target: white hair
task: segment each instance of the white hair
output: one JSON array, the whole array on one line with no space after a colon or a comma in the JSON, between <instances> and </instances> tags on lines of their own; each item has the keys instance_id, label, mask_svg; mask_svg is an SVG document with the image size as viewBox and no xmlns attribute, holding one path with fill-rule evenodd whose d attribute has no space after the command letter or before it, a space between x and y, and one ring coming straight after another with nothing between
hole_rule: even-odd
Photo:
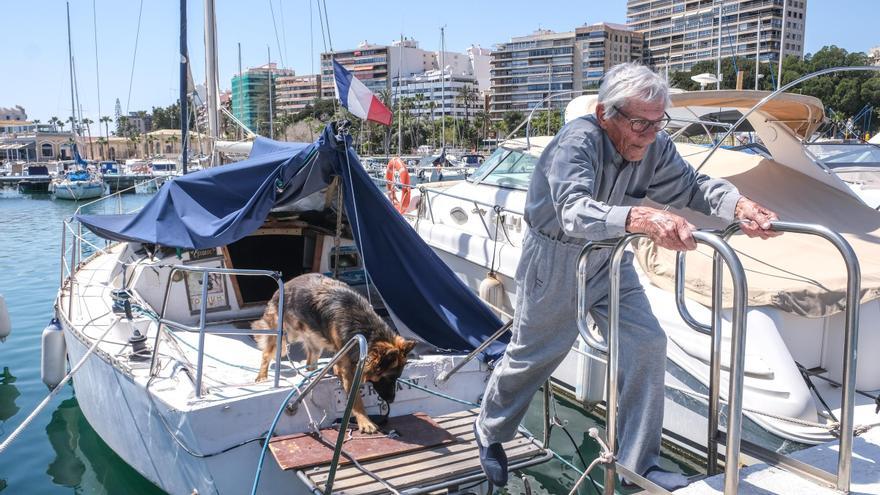
<instances>
[{"instance_id":1,"label":"white hair","mask_svg":"<svg viewBox=\"0 0 880 495\"><path fill-rule=\"evenodd\" d=\"M600 86L598 94L598 103L603 105L605 110L605 116L609 118L615 116L618 108L624 106L632 99L648 102L655 102L662 101L666 107L670 106L669 89L667 82L648 68L635 62L618 64L611 68L606 74Z\"/></svg>"}]
</instances>

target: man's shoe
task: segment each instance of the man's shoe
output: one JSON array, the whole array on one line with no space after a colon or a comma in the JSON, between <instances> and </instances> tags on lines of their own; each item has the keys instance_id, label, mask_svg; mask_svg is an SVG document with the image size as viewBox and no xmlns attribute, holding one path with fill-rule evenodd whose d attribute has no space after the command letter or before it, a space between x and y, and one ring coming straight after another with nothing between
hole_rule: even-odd
<instances>
[{"instance_id":1,"label":"man's shoe","mask_svg":"<svg viewBox=\"0 0 880 495\"><path fill-rule=\"evenodd\" d=\"M666 471L657 466L653 466L646 471L644 475L645 478L670 492L688 486L689 482L686 477L679 473Z\"/></svg>"},{"instance_id":2,"label":"man's shoe","mask_svg":"<svg viewBox=\"0 0 880 495\"><path fill-rule=\"evenodd\" d=\"M477 429L476 423L474 423L474 432L477 445L479 449L480 463L483 471L489 482L496 487L501 487L505 486L508 480L508 460L501 444L496 442L491 444L487 448L482 445Z\"/></svg>"}]
</instances>

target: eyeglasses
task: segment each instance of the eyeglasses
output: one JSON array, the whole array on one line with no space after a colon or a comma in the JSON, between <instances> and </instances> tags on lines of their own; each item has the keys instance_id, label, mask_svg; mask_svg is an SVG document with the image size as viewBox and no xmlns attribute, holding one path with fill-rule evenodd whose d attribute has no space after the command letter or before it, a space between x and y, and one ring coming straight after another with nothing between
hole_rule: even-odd
<instances>
[{"instance_id":1,"label":"eyeglasses","mask_svg":"<svg viewBox=\"0 0 880 495\"><path fill-rule=\"evenodd\" d=\"M642 133L652 128L656 132L662 130L670 123L671 119L668 114L664 111L664 117L657 120L652 120L632 118L628 115L619 107L615 106L616 111L625 118L629 120L632 131L638 133Z\"/></svg>"}]
</instances>

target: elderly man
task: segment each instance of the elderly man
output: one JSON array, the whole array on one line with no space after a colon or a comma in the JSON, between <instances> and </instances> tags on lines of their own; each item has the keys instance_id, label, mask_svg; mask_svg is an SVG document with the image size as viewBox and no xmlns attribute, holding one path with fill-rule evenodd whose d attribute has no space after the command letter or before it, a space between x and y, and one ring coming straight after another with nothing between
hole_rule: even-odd
<instances>
[{"instance_id":1,"label":"elderly man","mask_svg":"<svg viewBox=\"0 0 880 495\"><path fill-rule=\"evenodd\" d=\"M616 238L628 233L644 233L660 247L676 250L694 250L693 225L676 214L640 205L645 197L663 205L688 208L729 221L742 219L745 234L767 238L778 234L769 228L776 215L743 196L728 182L699 174L681 158L668 135L661 131L667 125L668 86L658 75L637 64L620 64L609 71L600 87L596 114L579 118L564 126L542 154L533 173L525 207L527 231L516 276L517 292L511 340L505 355L490 377L475 427L483 469L493 485L502 486L507 483L507 461L501 443L512 439L533 395L565 357L578 334L576 322L576 259L587 241ZM653 314L632 264L632 254L626 254L621 270L620 350L618 456L620 463L670 491L687 485L686 477L659 469L667 338ZM592 253L587 266L587 293L590 315L604 332L607 327L608 303L608 249Z\"/></svg>"}]
</instances>

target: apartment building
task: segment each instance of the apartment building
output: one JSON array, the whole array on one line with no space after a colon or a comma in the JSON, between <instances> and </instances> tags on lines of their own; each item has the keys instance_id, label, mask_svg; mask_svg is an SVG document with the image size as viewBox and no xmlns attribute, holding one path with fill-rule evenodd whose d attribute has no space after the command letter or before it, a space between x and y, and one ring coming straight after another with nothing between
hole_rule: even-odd
<instances>
[{"instance_id":1,"label":"apartment building","mask_svg":"<svg viewBox=\"0 0 880 495\"><path fill-rule=\"evenodd\" d=\"M807 0L627 0L627 25L644 36L645 51L644 58L646 63L658 69L667 69L671 72L690 69L697 62L718 59L720 41L720 57L759 57L762 62L778 63L782 49L784 56L795 55L803 58Z\"/></svg>"},{"instance_id":2,"label":"apartment building","mask_svg":"<svg viewBox=\"0 0 880 495\"><path fill-rule=\"evenodd\" d=\"M396 107L398 97L401 98L410 114L419 118L433 119L443 116L472 119L476 112L481 111L483 107L477 82L473 74L466 72L454 73L450 71L431 70L424 73L401 78L399 89L397 78L392 80L392 102Z\"/></svg>"},{"instance_id":3,"label":"apartment building","mask_svg":"<svg viewBox=\"0 0 880 495\"><path fill-rule=\"evenodd\" d=\"M287 69L279 69L275 63L271 63L248 69L245 73L232 77L232 114L255 133L269 136L270 130L269 126L270 92L272 100L273 119L278 112L274 102L276 97L274 87L275 82L279 77L294 76L294 71Z\"/></svg>"},{"instance_id":4,"label":"apartment building","mask_svg":"<svg viewBox=\"0 0 880 495\"><path fill-rule=\"evenodd\" d=\"M500 120L506 112L516 111L526 113L536 107L563 108L572 98L570 94L545 100L553 93L582 89L582 51L576 48L575 31L559 33L548 30L539 30L530 35L512 38L510 42L498 44L491 56L490 69L490 80L492 95L490 107L490 117L494 120Z\"/></svg>"},{"instance_id":5,"label":"apartment building","mask_svg":"<svg viewBox=\"0 0 880 495\"><path fill-rule=\"evenodd\" d=\"M293 76L281 76L275 79L275 93L276 113L280 115L287 114L297 113L313 102L321 97L321 78L319 74L311 75Z\"/></svg>"},{"instance_id":6,"label":"apartment building","mask_svg":"<svg viewBox=\"0 0 880 495\"><path fill-rule=\"evenodd\" d=\"M641 62L643 58L643 46L644 36L625 25L602 22L595 24L578 27L575 31L575 40L581 53L581 75L583 83L582 89L597 89L601 80L609 69L615 65L627 62Z\"/></svg>"}]
</instances>

